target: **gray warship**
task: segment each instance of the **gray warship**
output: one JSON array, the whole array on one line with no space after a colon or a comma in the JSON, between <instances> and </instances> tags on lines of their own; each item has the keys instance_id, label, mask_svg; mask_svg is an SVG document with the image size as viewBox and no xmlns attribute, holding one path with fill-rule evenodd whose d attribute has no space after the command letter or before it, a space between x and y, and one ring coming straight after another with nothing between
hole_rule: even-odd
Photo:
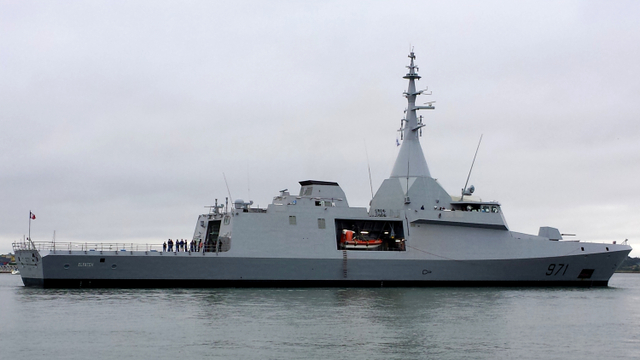
<instances>
[{"instance_id":1,"label":"gray warship","mask_svg":"<svg viewBox=\"0 0 640 360\"><path fill-rule=\"evenodd\" d=\"M408 102L401 128L402 143L390 177L383 182L367 208L349 206L345 193L336 182L311 180L301 181L298 195L282 190L266 208L253 208L251 202L236 200L227 205L217 205L197 218L193 241L204 244L203 248L163 251L162 245L38 242L27 238L13 244L19 270L25 286L54 287L285 287L358 286L382 287L393 286L605 286L632 249L626 244L565 241L558 229L542 225L537 236L511 231L507 225L499 203L483 201L472 195L473 188L463 189L461 196L452 196L431 176L419 140L424 123L418 111L434 109L433 102L417 105L415 100L426 92L415 88L420 78L412 51L407 75L408 87L404 94Z\"/></svg>"}]
</instances>

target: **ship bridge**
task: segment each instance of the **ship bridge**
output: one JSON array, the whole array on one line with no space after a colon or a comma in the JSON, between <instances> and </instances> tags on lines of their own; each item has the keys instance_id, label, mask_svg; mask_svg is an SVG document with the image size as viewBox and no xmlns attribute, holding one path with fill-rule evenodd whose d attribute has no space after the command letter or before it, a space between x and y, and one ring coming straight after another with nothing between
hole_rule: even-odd
<instances>
[{"instance_id":1,"label":"ship bridge","mask_svg":"<svg viewBox=\"0 0 640 360\"><path fill-rule=\"evenodd\" d=\"M407 100L406 116L401 121L400 132L402 141L396 160L389 178L384 181L371 201L369 215L375 217L405 218L413 226L420 224L427 224L486 228L504 230L509 230L500 208L500 204L496 202L484 202L470 195L474 192L473 186L463 191L461 197L451 197L431 175L420 142L420 138L424 126L423 117L417 113L421 110L434 110L433 101L426 102L422 105L415 105L419 95L432 95L427 89L417 90L416 81L421 78L418 74L418 67L415 63L415 53L409 53L410 63L407 67L409 71L403 78L409 81L407 90L403 93Z\"/></svg>"}]
</instances>

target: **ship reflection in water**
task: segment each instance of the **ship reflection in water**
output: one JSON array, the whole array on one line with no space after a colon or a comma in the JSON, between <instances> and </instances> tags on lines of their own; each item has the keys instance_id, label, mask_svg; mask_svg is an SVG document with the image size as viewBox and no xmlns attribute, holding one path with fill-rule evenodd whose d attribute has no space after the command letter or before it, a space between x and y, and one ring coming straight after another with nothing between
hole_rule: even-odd
<instances>
[{"instance_id":1,"label":"ship reflection in water","mask_svg":"<svg viewBox=\"0 0 640 360\"><path fill-rule=\"evenodd\" d=\"M636 303L640 295L640 277L636 274L614 274L609 287L589 288L357 288L253 289L43 289L22 286L17 276L0 275L0 320L9 325L0 328L5 358L40 358L46 353L48 358L83 359L146 358L151 354L159 359L173 359L177 357L222 359L415 359L422 358L455 359L467 358L478 359L608 359L613 352L620 359L636 359L640 329L636 324L640 311Z\"/></svg>"}]
</instances>

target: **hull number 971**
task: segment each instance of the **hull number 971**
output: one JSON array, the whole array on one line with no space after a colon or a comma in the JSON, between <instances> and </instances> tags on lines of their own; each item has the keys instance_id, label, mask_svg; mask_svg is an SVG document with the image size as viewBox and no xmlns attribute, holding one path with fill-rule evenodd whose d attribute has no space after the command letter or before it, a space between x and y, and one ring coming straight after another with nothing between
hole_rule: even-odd
<instances>
[{"instance_id":1,"label":"hull number 971","mask_svg":"<svg viewBox=\"0 0 640 360\"><path fill-rule=\"evenodd\" d=\"M565 275L569 265L567 264L550 264L547 269L546 275L549 276L557 276L558 274L563 275Z\"/></svg>"}]
</instances>

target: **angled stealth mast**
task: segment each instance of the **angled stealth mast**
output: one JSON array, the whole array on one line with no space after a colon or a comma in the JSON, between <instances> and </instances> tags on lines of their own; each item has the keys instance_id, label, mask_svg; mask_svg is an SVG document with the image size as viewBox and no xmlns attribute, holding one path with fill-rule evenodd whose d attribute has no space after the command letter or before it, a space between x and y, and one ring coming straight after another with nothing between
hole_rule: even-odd
<instances>
[{"instance_id":1,"label":"angled stealth mast","mask_svg":"<svg viewBox=\"0 0 640 360\"><path fill-rule=\"evenodd\" d=\"M417 73L418 69L414 62L416 57L412 51L409 56L411 60L410 65L406 67L410 70L403 78L409 80L408 89L404 94L408 101L408 105L406 111L406 118L402 120L400 129L403 141L397 158L391 174L391 178L410 177L431 177L421 146L419 140L421 133L421 129L424 125L422 122L422 117L417 115L417 110L428 109L434 109L431 102L427 103L427 106L416 106L416 99L418 95L422 95L427 89L416 91L415 81L421 78Z\"/></svg>"},{"instance_id":2,"label":"angled stealth mast","mask_svg":"<svg viewBox=\"0 0 640 360\"><path fill-rule=\"evenodd\" d=\"M410 59L409 71L403 78L409 80L408 89L403 93L408 102L405 117L402 121L400 129L403 141L391 173L390 177L383 182L371 202L370 215L375 216L397 216L399 210L417 209L422 210L435 207L439 208L449 206L451 198L441 186L432 178L420 144L419 138L423 127L422 117L417 114L417 110L429 110L434 109L433 102L428 102L424 105L416 105L416 100L419 95L431 95L426 90L416 90L416 80L422 78L417 74L418 68L415 62L416 55L412 52L408 55Z\"/></svg>"}]
</instances>

